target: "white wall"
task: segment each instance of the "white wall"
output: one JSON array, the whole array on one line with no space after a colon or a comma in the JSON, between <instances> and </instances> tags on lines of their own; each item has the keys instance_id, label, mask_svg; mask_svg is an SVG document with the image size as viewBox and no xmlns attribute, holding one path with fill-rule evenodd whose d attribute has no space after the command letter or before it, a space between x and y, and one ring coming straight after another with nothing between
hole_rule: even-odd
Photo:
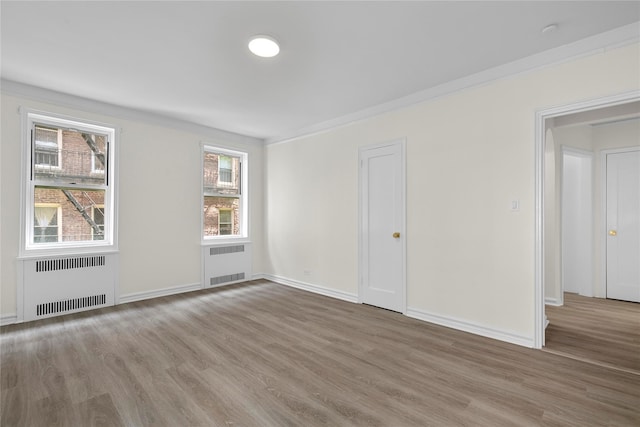
<instances>
[{"instance_id":1,"label":"white wall","mask_svg":"<svg viewBox=\"0 0 640 427\"><path fill-rule=\"evenodd\" d=\"M407 137L407 225L408 305L410 310L457 324L470 325L489 335L512 337L514 342L534 343L534 176L534 117L537 110L639 89L639 49L637 44L596 54L473 88L318 134L268 146L265 155L267 166L266 250L265 269L267 273L353 295L357 293L358 260L357 245L357 151L359 146ZM509 206L512 199L520 199L520 212L510 212Z\"/></svg>"},{"instance_id":2,"label":"white wall","mask_svg":"<svg viewBox=\"0 0 640 427\"><path fill-rule=\"evenodd\" d=\"M593 154L589 151L575 151L563 147L562 168L562 275L562 283L565 292L578 293L585 296L592 296L593 292L593 219Z\"/></svg>"},{"instance_id":3,"label":"white wall","mask_svg":"<svg viewBox=\"0 0 640 427\"><path fill-rule=\"evenodd\" d=\"M560 188L557 184L561 181L558 177L562 172L560 167L561 161L555 161L561 154L555 141L554 130L550 128L546 130L544 158L544 233L543 237L544 251L544 294L546 303L554 305L562 305L563 301L562 294L561 269L561 244L560 233L561 229ZM549 123L554 121L550 118Z\"/></svg>"},{"instance_id":4,"label":"white wall","mask_svg":"<svg viewBox=\"0 0 640 427\"><path fill-rule=\"evenodd\" d=\"M253 272L262 272L263 218L263 146L257 143L216 139L198 129L191 131L139 120L125 119L127 112L114 116L87 112L79 108L64 107L19 96L2 93L1 194L1 259L0 315L7 317L16 314L16 259L19 243L21 117L17 108L25 107L107 123L120 127L123 133L117 142L119 146L119 235L120 258L119 296L201 283L200 223L200 141L249 152L251 236L253 243Z\"/></svg>"}]
</instances>

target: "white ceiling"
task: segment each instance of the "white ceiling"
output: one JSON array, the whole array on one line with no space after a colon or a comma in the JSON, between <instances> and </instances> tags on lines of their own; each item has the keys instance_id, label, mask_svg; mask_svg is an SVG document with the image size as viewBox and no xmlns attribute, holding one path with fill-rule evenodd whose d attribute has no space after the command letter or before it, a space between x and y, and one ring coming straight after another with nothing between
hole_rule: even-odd
<instances>
[{"instance_id":1,"label":"white ceiling","mask_svg":"<svg viewBox=\"0 0 640 427\"><path fill-rule=\"evenodd\" d=\"M246 135L271 140L305 131L321 123L332 121L424 90L590 36L640 21L640 1L436 2L254 2L170 1L106 2L1 1L1 78ZM255 57L245 48L250 35L269 34L281 42L281 54L272 60ZM549 34L542 34L540 29L555 22L559 29Z\"/></svg>"}]
</instances>

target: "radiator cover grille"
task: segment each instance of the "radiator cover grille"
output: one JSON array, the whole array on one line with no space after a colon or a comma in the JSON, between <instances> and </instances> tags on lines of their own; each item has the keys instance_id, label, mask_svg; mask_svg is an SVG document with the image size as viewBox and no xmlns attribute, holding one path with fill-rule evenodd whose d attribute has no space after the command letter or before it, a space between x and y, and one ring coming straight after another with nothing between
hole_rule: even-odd
<instances>
[{"instance_id":1,"label":"radiator cover grille","mask_svg":"<svg viewBox=\"0 0 640 427\"><path fill-rule=\"evenodd\" d=\"M39 316L61 313L68 311L72 311L106 304L106 294L102 294L91 296L60 301L38 304L36 307L36 315Z\"/></svg>"},{"instance_id":2,"label":"radiator cover grille","mask_svg":"<svg viewBox=\"0 0 640 427\"><path fill-rule=\"evenodd\" d=\"M224 276L212 277L210 280L210 285L212 286L235 281L244 280L245 278L245 273L243 272L244 273L240 273L225 275Z\"/></svg>"},{"instance_id":3,"label":"radiator cover grille","mask_svg":"<svg viewBox=\"0 0 640 427\"><path fill-rule=\"evenodd\" d=\"M36 261L35 268L37 272L42 272L62 270L91 267L104 266L105 264L105 256L90 256L88 257L77 257L53 259L41 260Z\"/></svg>"},{"instance_id":4,"label":"radiator cover grille","mask_svg":"<svg viewBox=\"0 0 640 427\"><path fill-rule=\"evenodd\" d=\"M245 246L243 245L237 245L235 246L211 247L210 250L210 255L219 255L243 252L245 251Z\"/></svg>"}]
</instances>

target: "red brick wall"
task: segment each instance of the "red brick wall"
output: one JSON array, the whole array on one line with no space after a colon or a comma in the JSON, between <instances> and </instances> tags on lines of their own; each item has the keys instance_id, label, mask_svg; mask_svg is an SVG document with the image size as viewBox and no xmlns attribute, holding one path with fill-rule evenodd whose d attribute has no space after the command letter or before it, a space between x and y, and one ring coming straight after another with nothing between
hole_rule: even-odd
<instances>
[{"instance_id":1,"label":"red brick wall","mask_svg":"<svg viewBox=\"0 0 640 427\"><path fill-rule=\"evenodd\" d=\"M219 227L219 213L220 209L231 209L233 220L233 234L237 236L240 232L239 203L238 199L209 196L204 196L204 236L216 236L220 234ZM218 186L218 154L205 152L204 157L204 183L205 191L210 192L216 192L220 194L239 194L240 175L239 158L233 158L233 169L232 186Z\"/></svg>"},{"instance_id":2,"label":"red brick wall","mask_svg":"<svg viewBox=\"0 0 640 427\"><path fill-rule=\"evenodd\" d=\"M104 172L92 172L92 166L91 159L93 152L80 133L75 131L63 130L62 135L60 169L35 168L38 179L47 180L48 177L68 183L78 181L73 177L87 177L80 182L100 183L104 182ZM61 229L61 241L75 241L92 240L92 228L61 190L40 187L35 189L34 200L35 205L42 203L56 204L61 207L61 215L58 219L58 225ZM86 210L87 214L91 217L91 206L96 205L104 205L104 191L79 191L75 190L70 192ZM101 152L105 152L105 136L94 136L96 145ZM96 159L95 164L96 169L104 169L102 163Z\"/></svg>"},{"instance_id":3,"label":"red brick wall","mask_svg":"<svg viewBox=\"0 0 640 427\"><path fill-rule=\"evenodd\" d=\"M61 206L61 217L58 218L58 225L61 229L62 241L73 241L92 240L92 229L88 222L84 219L80 213L68 199L60 189L37 188L35 195L35 204L43 203L54 204ZM91 216L91 212L92 200L97 205L104 205L104 192L90 191L82 191L74 190L70 192L86 210L89 216Z\"/></svg>"}]
</instances>

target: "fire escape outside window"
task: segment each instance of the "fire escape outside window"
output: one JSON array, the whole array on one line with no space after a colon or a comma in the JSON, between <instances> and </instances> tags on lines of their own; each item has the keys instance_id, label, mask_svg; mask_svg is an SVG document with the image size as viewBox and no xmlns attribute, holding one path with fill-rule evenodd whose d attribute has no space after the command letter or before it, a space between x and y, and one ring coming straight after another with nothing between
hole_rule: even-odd
<instances>
[{"instance_id":1,"label":"fire escape outside window","mask_svg":"<svg viewBox=\"0 0 640 427\"><path fill-rule=\"evenodd\" d=\"M242 185L246 183L246 162L247 154L214 147L203 146L203 200L203 232L202 236L203 240L215 239L220 237L227 238L247 237L246 210L246 195Z\"/></svg>"},{"instance_id":2,"label":"fire escape outside window","mask_svg":"<svg viewBox=\"0 0 640 427\"><path fill-rule=\"evenodd\" d=\"M29 146L25 160L29 163L25 199L25 228L24 251L91 246L112 246L114 241L113 183L112 151L116 129L103 126L32 112L27 115Z\"/></svg>"}]
</instances>

